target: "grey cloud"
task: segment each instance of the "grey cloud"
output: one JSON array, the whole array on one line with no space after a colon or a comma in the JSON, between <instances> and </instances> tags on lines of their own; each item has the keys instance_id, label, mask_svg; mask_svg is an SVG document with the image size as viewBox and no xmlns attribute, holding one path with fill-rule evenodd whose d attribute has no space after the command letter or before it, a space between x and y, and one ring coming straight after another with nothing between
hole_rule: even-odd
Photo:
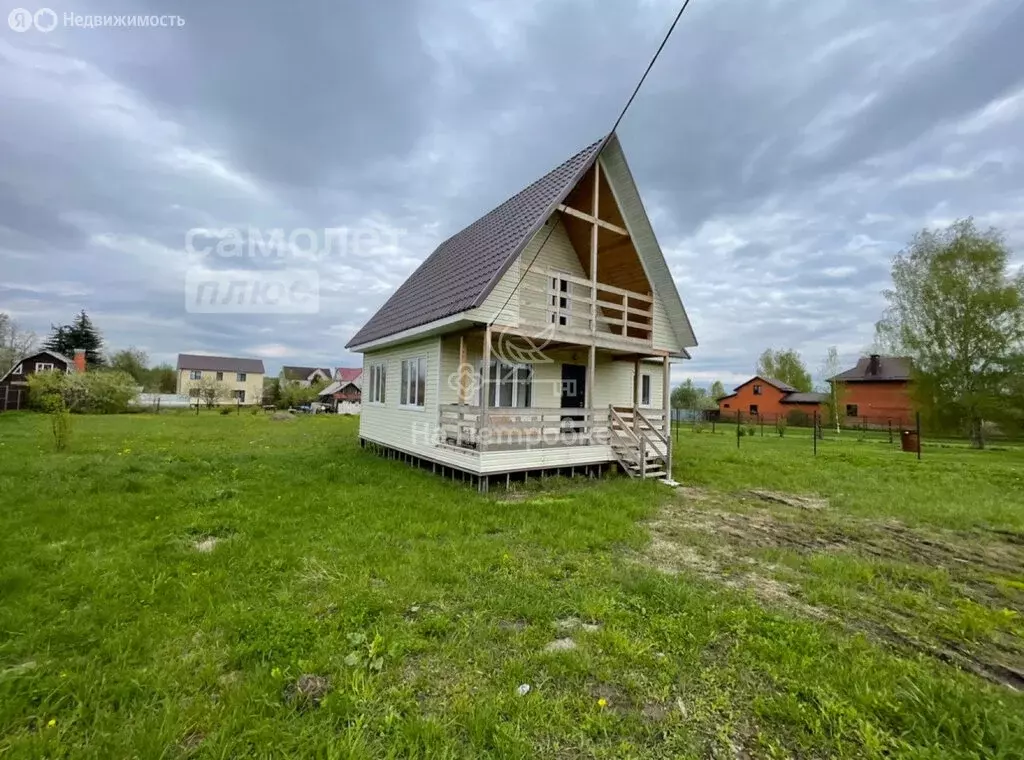
<instances>
[{"instance_id":1,"label":"grey cloud","mask_svg":"<svg viewBox=\"0 0 1024 760\"><path fill-rule=\"evenodd\" d=\"M139 344L159 359L187 350L263 352L272 368L278 361L343 363L342 345L435 244L607 131L678 5L667 0L613 3L410 0L386 4L305 3L297 8L240 3L124 3L102 0L76 13L180 13L187 25L175 30L60 30L45 39L0 31L0 267L19 275L0 290L0 304L42 332L80 307L90 308L112 345ZM803 3L725 0L693 4L619 132L701 343L693 361L675 373L732 378L750 371L756 354L769 345L793 345L815 369L827 344L852 354L870 342L892 256L921 226L971 213L1006 228L1010 241L1024 241L1024 173L1018 140L1024 111L1011 104L993 116L982 109L1021 86L1024 63L1011 46L1023 23L1016 0ZM261 270L299 264L289 259L188 258L184 249L188 229L365 227L381 223L398 242L338 252L315 263L321 279L321 313L311 317L206 315L185 312L183 281L188 268Z\"/></svg>"}]
</instances>

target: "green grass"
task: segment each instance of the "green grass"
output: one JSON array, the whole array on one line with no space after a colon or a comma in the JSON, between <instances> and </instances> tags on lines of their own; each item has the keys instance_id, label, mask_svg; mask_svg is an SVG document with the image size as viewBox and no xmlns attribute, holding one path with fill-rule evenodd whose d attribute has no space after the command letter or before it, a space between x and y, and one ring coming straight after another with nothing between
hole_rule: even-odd
<instances>
[{"instance_id":1,"label":"green grass","mask_svg":"<svg viewBox=\"0 0 1024 760\"><path fill-rule=\"evenodd\" d=\"M956 531L966 546L995 551L993 528L1020 536L1022 458L1013 452L928 451L922 463L875 444L839 443L814 461L798 439L745 439L739 453L729 436L682 434L677 449L676 479L706 486L700 499L619 477L592 484L551 481L512 500L488 496L360 450L353 420L318 416L277 423L261 415L75 417L70 450L54 453L46 417L4 413L0 428L0 757L731 757L1020 757L1024 752L1024 697L916 649L800 607L861 613L892 590L902 592L897 607L968 645L1014 637L1024 579L1000 567L971 566L983 596L964 596L961 575L921 566L911 556L861 557L855 547L887 545L871 531L897 518L914 531ZM785 542L732 541L678 524L709 557L728 544L714 571L663 572L650 560L652 526L676 509L710 520L762 516L766 509L741 494L750 487L820 493L831 501L820 514L779 507L771 525L801 526L806 537L831 528L850 536L851 551L807 551ZM792 586L794 603L774 603L745 585L743 555ZM323 694L296 693L302 675L322 677ZM962 601L954 616L927 607L932 598ZM570 635L578 646L569 652L545 652L546 644ZM557 628L570 618L600 625L596 630ZM1000 593L1006 616L990 603Z\"/></svg>"}]
</instances>

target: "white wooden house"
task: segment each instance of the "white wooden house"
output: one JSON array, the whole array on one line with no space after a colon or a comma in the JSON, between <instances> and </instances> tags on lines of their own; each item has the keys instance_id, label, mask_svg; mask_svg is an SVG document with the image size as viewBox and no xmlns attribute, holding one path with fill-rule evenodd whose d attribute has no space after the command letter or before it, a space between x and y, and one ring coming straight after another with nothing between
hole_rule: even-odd
<instances>
[{"instance_id":1,"label":"white wooden house","mask_svg":"<svg viewBox=\"0 0 1024 760\"><path fill-rule=\"evenodd\" d=\"M581 470L598 471L617 464L634 477L671 477L669 393L670 362L689 358L686 349L697 345L693 331L616 136L612 134L576 155L439 246L350 341L347 348L364 355L360 442L449 474L472 477L484 491L494 479L506 480L511 473Z\"/></svg>"}]
</instances>

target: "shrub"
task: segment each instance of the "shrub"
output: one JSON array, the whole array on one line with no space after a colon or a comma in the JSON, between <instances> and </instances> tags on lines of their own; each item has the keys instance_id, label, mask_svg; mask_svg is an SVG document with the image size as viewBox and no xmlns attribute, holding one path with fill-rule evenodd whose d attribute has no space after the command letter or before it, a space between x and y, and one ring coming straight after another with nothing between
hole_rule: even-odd
<instances>
[{"instance_id":1,"label":"shrub","mask_svg":"<svg viewBox=\"0 0 1024 760\"><path fill-rule=\"evenodd\" d=\"M776 419L775 427L779 437L784 437L788 424L787 418L781 416Z\"/></svg>"},{"instance_id":2,"label":"shrub","mask_svg":"<svg viewBox=\"0 0 1024 760\"><path fill-rule=\"evenodd\" d=\"M135 380L128 373L114 370L97 370L84 373L43 372L32 375L29 379L29 401L34 407L50 411L58 399L68 411L76 413L112 414L128 412L130 402L136 398L138 390Z\"/></svg>"},{"instance_id":3,"label":"shrub","mask_svg":"<svg viewBox=\"0 0 1024 760\"><path fill-rule=\"evenodd\" d=\"M234 411L233 409L224 407L226 408L221 408L220 413L223 416L230 415Z\"/></svg>"},{"instance_id":4,"label":"shrub","mask_svg":"<svg viewBox=\"0 0 1024 760\"><path fill-rule=\"evenodd\" d=\"M71 433L71 415L60 395L49 395L46 404L51 423L51 430L54 440L55 450L64 451L69 445Z\"/></svg>"}]
</instances>

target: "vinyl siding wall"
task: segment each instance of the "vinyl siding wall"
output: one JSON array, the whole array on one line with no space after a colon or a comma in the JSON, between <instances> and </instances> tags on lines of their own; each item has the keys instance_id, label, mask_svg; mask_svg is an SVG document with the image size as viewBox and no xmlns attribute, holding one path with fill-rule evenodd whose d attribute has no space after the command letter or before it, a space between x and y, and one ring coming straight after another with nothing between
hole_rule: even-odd
<instances>
[{"instance_id":1,"label":"vinyl siding wall","mask_svg":"<svg viewBox=\"0 0 1024 760\"><path fill-rule=\"evenodd\" d=\"M594 404L598 410L607 409L608 405L632 406L634 366L631 361L613 361L610 355L598 351L595 372ZM574 350L548 352L550 361L533 363L532 406L536 408L558 408L561 403L562 363L586 365L588 353L586 347ZM457 374L459 359L459 336L453 335L441 339L441 365L440 404L458 404L458 389ZM662 409L663 368L661 364L641 362L641 374L651 375L651 403L648 408ZM482 338L478 333L466 338L467 361L475 368L482 359ZM479 395L472 395L466 402L474 405L479 402ZM491 347L497 354L497 346Z\"/></svg>"},{"instance_id":2,"label":"vinyl siding wall","mask_svg":"<svg viewBox=\"0 0 1024 760\"><path fill-rule=\"evenodd\" d=\"M221 383L226 390L228 398L217 402L223 404L234 404L233 392L237 390L245 390L244 406L262 403L264 379L264 373L246 373L246 379L243 383L236 380L237 373L233 371L223 371L223 379ZM192 388L200 384L199 380L194 381L190 379L191 370L178 370L178 395L188 396ZM216 378L216 370L203 370L203 378Z\"/></svg>"},{"instance_id":3,"label":"vinyl siding wall","mask_svg":"<svg viewBox=\"0 0 1024 760\"><path fill-rule=\"evenodd\" d=\"M432 454L435 448L430 433L438 423L440 348L440 338L434 337L364 354L363 375L364 381L360 423L360 436L411 453L424 456ZM401 361L414 358L426 358L425 402L422 409L400 407ZM370 366L379 363L386 364L386 380L385 403L371 403Z\"/></svg>"}]
</instances>

